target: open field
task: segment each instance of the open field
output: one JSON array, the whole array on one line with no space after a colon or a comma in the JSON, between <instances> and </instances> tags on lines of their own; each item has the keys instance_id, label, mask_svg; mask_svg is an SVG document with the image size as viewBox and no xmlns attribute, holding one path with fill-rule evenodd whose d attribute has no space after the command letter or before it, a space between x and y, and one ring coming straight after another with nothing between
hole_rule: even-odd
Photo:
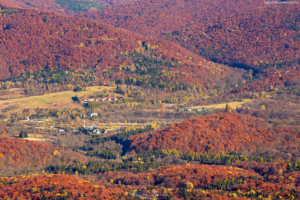
<instances>
[{"instance_id":1,"label":"open field","mask_svg":"<svg viewBox=\"0 0 300 200\"><path fill-rule=\"evenodd\" d=\"M23 138L27 140L40 142L53 141L51 139L47 139L42 137L41 135L37 135L37 137L34 136L34 134L28 134L28 138Z\"/></svg>"},{"instance_id":2,"label":"open field","mask_svg":"<svg viewBox=\"0 0 300 200\"><path fill-rule=\"evenodd\" d=\"M22 98L8 100L0 101L0 106L10 107L13 105L18 105L18 107L11 110L12 111L16 111L22 109L39 106L42 107L49 104L55 103L59 103L59 105L66 104L68 104L72 102L71 98L77 95L80 97L81 96L87 96L95 93L96 92L102 91L105 89L114 89L114 87L100 86L92 86L86 88L85 87L86 91L77 92L69 91L54 93L38 96L34 96Z\"/></svg>"},{"instance_id":3,"label":"open field","mask_svg":"<svg viewBox=\"0 0 300 200\"><path fill-rule=\"evenodd\" d=\"M243 101L239 102L232 102L228 103L215 104L211 105L201 106L189 107L192 108L217 108L215 109L221 108L225 108L226 106L226 104L228 104L228 106L232 108L241 107L242 105L247 103L253 101L253 99L244 99Z\"/></svg>"},{"instance_id":4,"label":"open field","mask_svg":"<svg viewBox=\"0 0 300 200\"><path fill-rule=\"evenodd\" d=\"M5 100L19 98L27 97L24 94L24 93L23 89L19 88L9 88L11 89L4 90L0 92L1 96L0 94L0 100Z\"/></svg>"}]
</instances>

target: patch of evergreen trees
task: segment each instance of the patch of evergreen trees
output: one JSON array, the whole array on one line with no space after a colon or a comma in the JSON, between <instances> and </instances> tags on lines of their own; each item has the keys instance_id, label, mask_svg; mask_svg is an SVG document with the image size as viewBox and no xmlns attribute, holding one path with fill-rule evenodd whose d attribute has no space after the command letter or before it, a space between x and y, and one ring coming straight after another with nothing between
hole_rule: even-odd
<instances>
[{"instance_id":1,"label":"patch of evergreen trees","mask_svg":"<svg viewBox=\"0 0 300 200\"><path fill-rule=\"evenodd\" d=\"M98 10L100 9L104 9L106 6L103 4L98 2L92 1L88 1L64 0L56 0L55 3L61 5L61 6L67 8L65 9L71 10L75 12L85 12L89 10L90 9Z\"/></svg>"},{"instance_id":2,"label":"patch of evergreen trees","mask_svg":"<svg viewBox=\"0 0 300 200\"><path fill-rule=\"evenodd\" d=\"M25 131L21 130L19 134L19 138L27 138L28 137L28 133Z\"/></svg>"},{"instance_id":3,"label":"patch of evergreen trees","mask_svg":"<svg viewBox=\"0 0 300 200\"><path fill-rule=\"evenodd\" d=\"M115 141L116 143L120 143L124 140L123 139L131 135L135 135L140 134L145 132L149 132L153 130L154 129L150 126L147 126L147 127L143 129L138 129L130 131L124 132L123 132L113 135L109 137L93 136L93 138L89 141L91 145L96 145L111 141Z\"/></svg>"},{"instance_id":4,"label":"patch of evergreen trees","mask_svg":"<svg viewBox=\"0 0 300 200\"><path fill-rule=\"evenodd\" d=\"M152 163L130 162L123 162L121 163L104 161L94 161L90 162L86 165L80 163L76 163L76 162L70 165L61 165L49 166L45 169L50 173L59 174L63 173L68 174L77 174L75 173L86 175L90 175L107 172L112 171L130 171L134 173L137 173L149 170L150 169L155 169L160 166L162 166L165 164L161 163Z\"/></svg>"}]
</instances>

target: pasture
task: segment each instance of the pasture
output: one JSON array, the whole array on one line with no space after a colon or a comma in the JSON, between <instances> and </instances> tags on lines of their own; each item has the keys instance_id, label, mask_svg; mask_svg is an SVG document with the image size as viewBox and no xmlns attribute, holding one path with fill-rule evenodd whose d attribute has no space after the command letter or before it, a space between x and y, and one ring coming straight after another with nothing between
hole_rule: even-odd
<instances>
[{"instance_id":1,"label":"pasture","mask_svg":"<svg viewBox=\"0 0 300 200\"><path fill-rule=\"evenodd\" d=\"M4 108L9 107L17 107L9 111L15 111L28 108L35 107L44 107L48 105L57 104L57 106L68 105L73 102L72 101L72 97L76 96L77 95L79 97L92 95L97 92L101 92L106 89L108 90L115 89L115 87L99 86L90 86L92 87L87 87L86 86L85 91L75 92L71 90L69 91L60 92L48 94L37 96L33 96L21 98L6 100L0 101L0 106Z\"/></svg>"}]
</instances>

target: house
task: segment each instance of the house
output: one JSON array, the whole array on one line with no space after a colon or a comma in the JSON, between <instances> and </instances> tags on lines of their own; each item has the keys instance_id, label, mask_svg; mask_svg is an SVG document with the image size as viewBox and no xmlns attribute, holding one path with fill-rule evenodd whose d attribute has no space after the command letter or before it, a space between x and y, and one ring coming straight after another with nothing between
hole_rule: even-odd
<instances>
[{"instance_id":1,"label":"house","mask_svg":"<svg viewBox=\"0 0 300 200\"><path fill-rule=\"evenodd\" d=\"M97 126L93 126L92 124L88 127L87 128L88 133L96 134L100 134L102 132L101 129L100 130Z\"/></svg>"},{"instance_id":2,"label":"house","mask_svg":"<svg viewBox=\"0 0 300 200\"><path fill-rule=\"evenodd\" d=\"M96 128L94 130L93 128L93 133L96 134L100 134L100 129Z\"/></svg>"},{"instance_id":3,"label":"house","mask_svg":"<svg viewBox=\"0 0 300 200\"><path fill-rule=\"evenodd\" d=\"M57 133L60 132L64 132L66 130L62 129L56 129L55 133L56 131Z\"/></svg>"},{"instance_id":4,"label":"house","mask_svg":"<svg viewBox=\"0 0 300 200\"><path fill-rule=\"evenodd\" d=\"M186 111L190 111L189 112L193 110L191 108L187 108Z\"/></svg>"},{"instance_id":5,"label":"house","mask_svg":"<svg viewBox=\"0 0 300 200\"><path fill-rule=\"evenodd\" d=\"M34 127L37 129L45 129L45 127Z\"/></svg>"},{"instance_id":6,"label":"house","mask_svg":"<svg viewBox=\"0 0 300 200\"><path fill-rule=\"evenodd\" d=\"M88 113L86 114L90 117L98 116L98 113Z\"/></svg>"},{"instance_id":7,"label":"house","mask_svg":"<svg viewBox=\"0 0 300 200\"><path fill-rule=\"evenodd\" d=\"M119 99L116 97L104 97L102 98L94 98L84 99L83 102L86 103L89 101L96 101L97 102L102 101L103 102L108 100L109 101L115 100L115 101Z\"/></svg>"}]
</instances>

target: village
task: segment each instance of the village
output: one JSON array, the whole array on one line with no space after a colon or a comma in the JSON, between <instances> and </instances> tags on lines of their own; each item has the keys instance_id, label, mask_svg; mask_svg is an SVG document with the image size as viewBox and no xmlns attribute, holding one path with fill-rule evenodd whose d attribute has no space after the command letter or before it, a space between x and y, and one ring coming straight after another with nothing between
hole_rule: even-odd
<instances>
[{"instance_id":1,"label":"village","mask_svg":"<svg viewBox=\"0 0 300 200\"><path fill-rule=\"evenodd\" d=\"M179 111L178 112L186 111L189 112L193 111L200 112L207 112L211 110L213 110L213 108L181 108L177 110Z\"/></svg>"},{"instance_id":2,"label":"village","mask_svg":"<svg viewBox=\"0 0 300 200\"><path fill-rule=\"evenodd\" d=\"M104 102L105 101L110 101L114 100L115 101L119 99L116 97L104 97L102 98L94 98L84 99L83 102L85 103L93 101L99 102L100 101Z\"/></svg>"}]
</instances>

